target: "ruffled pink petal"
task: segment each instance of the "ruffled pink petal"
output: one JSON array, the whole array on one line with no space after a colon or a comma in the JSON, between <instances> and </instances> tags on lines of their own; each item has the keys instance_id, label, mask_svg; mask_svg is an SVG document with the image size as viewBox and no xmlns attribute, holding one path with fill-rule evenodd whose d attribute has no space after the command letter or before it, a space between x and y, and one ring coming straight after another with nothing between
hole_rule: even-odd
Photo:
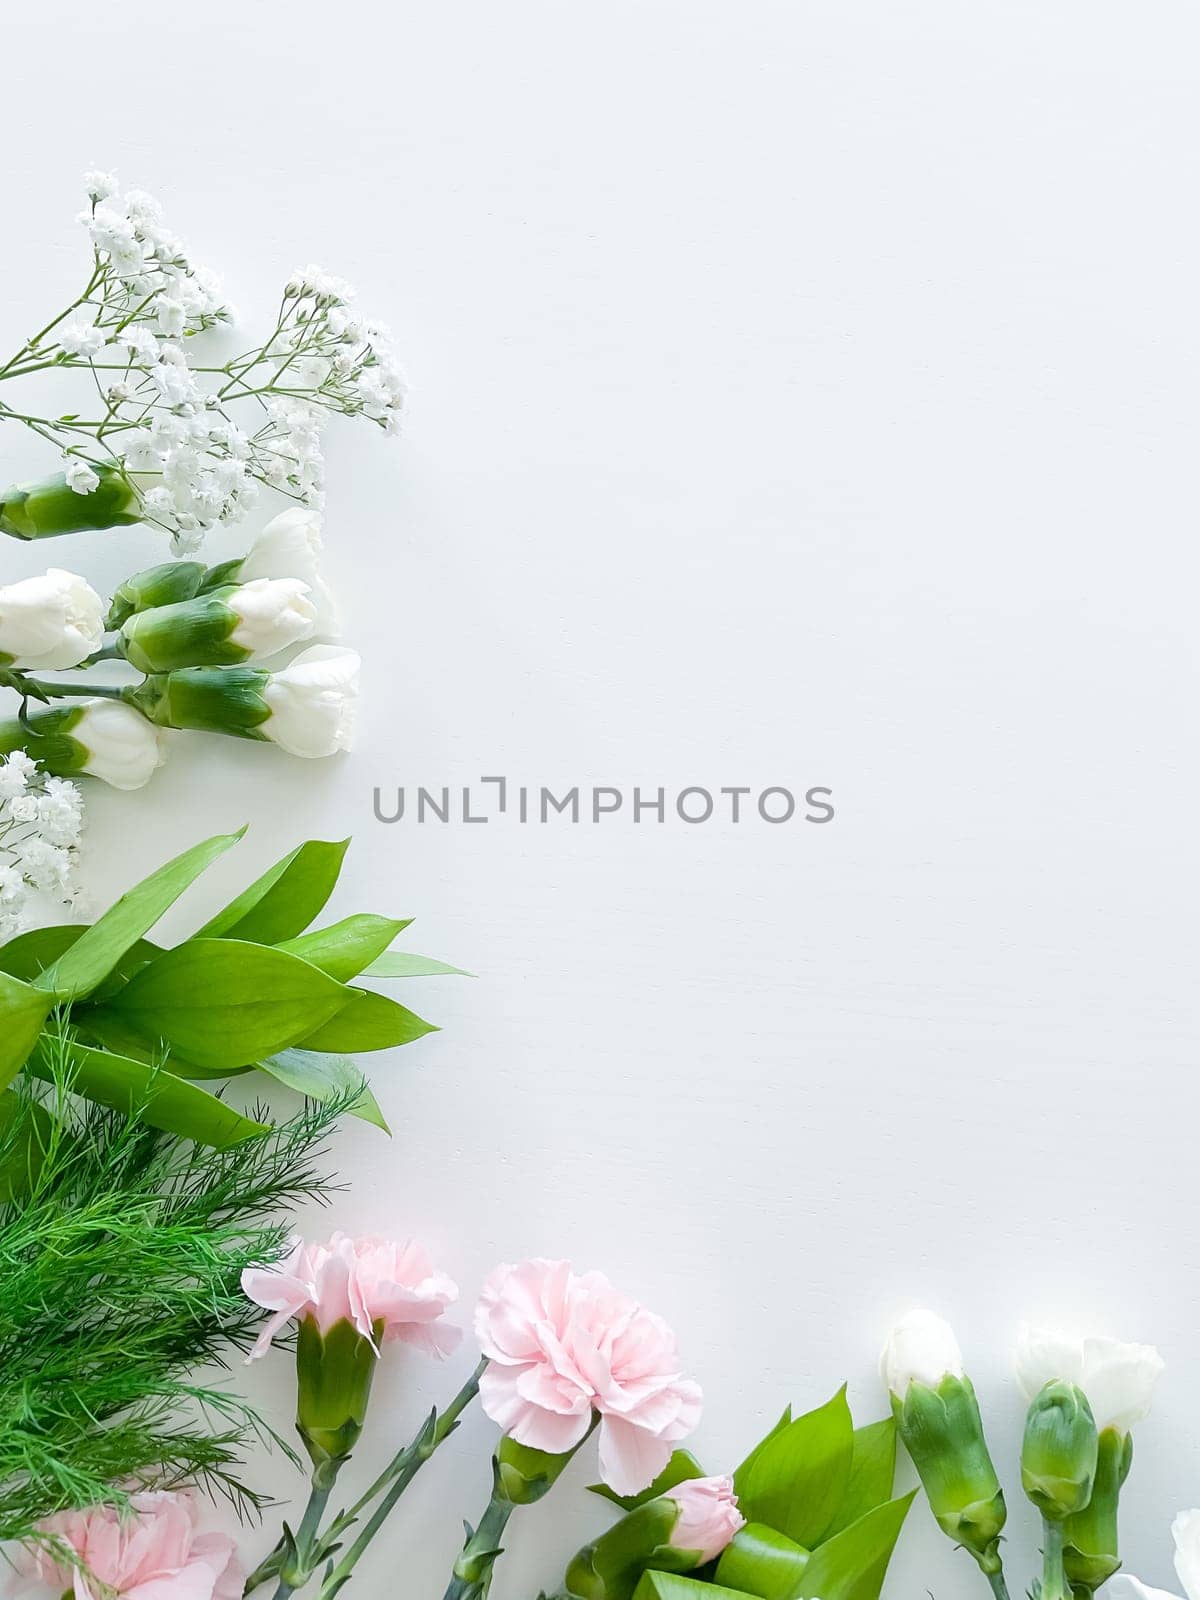
<instances>
[{"instance_id":1,"label":"ruffled pink petal","mask_svg":"<svg viewBox=\"0 0 1200 1600\"><path fill-rule=\"evenodd\" d=\"M436 1359L444 1359L456 1350L463 1337L463 1330L455 1325L439 1322L433 1323L423 1323L411 1322L393 1325L386 1330L385 1339L403 1342Z\"/></svg>"},{"instance_id":2,"label":"ruffled pink petal","mask_svg":"<svg viewBox=\"0 0 1200 1600\"><path fill-rule=\"evenodd\" d=\"M668 1443L619 1417L604 1416L601 1421L599 1441L600 1474L604 1482L618 1495L636 1495L650 1485L666 1466L672 1452Z\"/></svg>"}]
</instances>

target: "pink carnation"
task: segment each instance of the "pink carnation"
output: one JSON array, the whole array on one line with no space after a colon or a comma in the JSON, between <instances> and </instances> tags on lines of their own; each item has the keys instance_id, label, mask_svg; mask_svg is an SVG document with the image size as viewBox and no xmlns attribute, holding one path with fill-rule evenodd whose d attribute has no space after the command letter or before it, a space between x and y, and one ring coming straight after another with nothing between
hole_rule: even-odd
<instances>
[{"instance_id":1,"label":"pink carnation","mask_svg":"<svg viewBox=\"0 0 1200 1600\"><path fill-rule=\"evenodd\" d=\"M700 1552L700 1565L710 1561L722 1552L746 1522L739 1510L731 1476L715 1476L684 1481L668 1491L668 1495L679 1507L680 1515L671 1534L670 1543L677 1549Z\"/></svg>"},{"instance_id":2,"label":"pink carnation","mask_svg":"<svg viewBox=\"0 0 1200 1600\"><path fill-rule=\"evenodd\" d=\"M195 1503L188 1494L157 1491L131 1495L130 1512L123 1515L111 1504L52 1516L38 1525L41 1533L68 1546L82 1563L78 1568L56 1558L50 1548L26 1544L16 1561L21 1580L11 1593L30 1594L45 1585L57 1596L72 1595L75 1600L179 1600L240 1600L244 1581L232 1539L221 1533L198 1534Z\"/></svg>"},{"instance_id":3,"label":"pink carnation","mask_svg":"<svg viewBox=\"0 0 1200 1600\"><path fill-rule=\"evenodd\" d=\"M275 1267L246 1269L242 1275L242 1289L249 1299L273 1313L264 1326L248 1360L263 1355L282 1326L291 1319L314 1318L323 1333L342 1320L349 1320L363 1337L373 1341L375 1323L383 1323L382 1340L402 1340L440 1358L456 1348L462 1330L439 1322L448 1306L458 1298L457 1286L446 1276L436 1271L426 1251L413 1241L398 1242L366 1236L355 1240L339 1231L325 1244L296 1244L288 1258Z\"/></svg>"},{"instance_id":4,"label":"pink carnation","mask_svg":"<svg viewBox=\"0 0 1200 1600\"><path fill-rule=\"evenodd\" d=\"M475 1315L475 1332L488 1365L479 1384L483 1408L517 1443L556 1454L567 1453L585 1437L596 1413L600 1418L600 1471L605 1482L618 1494L635 1494L650 1484L667 1463L674 1445L697 1426L702 1408L699 1385L681 1374L674 1335L665 1323L595 1272L574 1276L568 1263L536 1260L496 1268L486 1282Z\"/></svg>"}]
</instances>

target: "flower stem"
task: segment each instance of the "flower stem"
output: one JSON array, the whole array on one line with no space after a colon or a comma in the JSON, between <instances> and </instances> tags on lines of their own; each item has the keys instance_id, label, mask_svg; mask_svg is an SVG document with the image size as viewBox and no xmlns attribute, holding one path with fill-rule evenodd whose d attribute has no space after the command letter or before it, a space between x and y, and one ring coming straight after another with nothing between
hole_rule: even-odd
<instances>
[{"instance_id":1,"label":"flower stem","mask_svg":"<svg viewBox=\"0 0 1200 1600\"><path fill-rule=\"evenodd\" d=\"M273 1600L285 1600L308 1582L320 1559L318 1536L320 1523L342 1462L338 1460L331 1460L314 1469L309 1497L300 1526L293 1539L287 1542L281 1553L277 1570L280 1574ZM243 1593L250 1593L249 1579Z\"/></svg>"},{"instance_id":2,"label":"flower stem","mask_svg":"<svg viewBox=\"0 0 1200 1600\"><path fill-rule=\"evenodd\" d=\"M386 1489L384 1496L356 1539L336 1567L329 1572L320 1591L320 1600L330 1600L349 1579L355 1566L418 1471L457 1426L461 1414L476 1396L486 1361L481 1362L466 1383L442 1413L432 1412L416 1438L396 1455L391 1463L351 1508L336 1518L322 1541L327 1545L353 1524L367 1505Z\"/></svg>"},{"instance_id":3,"label":"flower stem","mask_svg":"<svg viewBox=\"0 0 1200 1600\"><path fill-rule=\"evenodd\" d=\"M30 677L25 680L32 692L45 695L50 698L65 697L102 698L117 700L125 698L123 689L112 685L63 682L51 682Z\"/></svg>"},{"instance_id":4,"label":"flower stem","mask_svg":"<svg viewBox=\"0 0 1200 1600\"><path fill-rule=\"evenodd\" d=\"M1064 1538L1062 1522L1043 1517L1043 1577L1040 1600L1070 1600L1070 1594L1065 1582L1063 1563L1063 1548Z\"/></svg>"},{"instance_id":5,"label":"flower stem","mask_svg":"<svg viewBox=\"0 0 1200 1600\"><path fill-rule=\"evenodd\" d=\"M445 1592L444 1600L486 1600L495 1564L502 1551L500 1542L515 1506L494 1491L477 1529L470 1533L455 1564L450 1582Z\"/></svg>"},{"instance_id":6,"label":"flower stem","mask_svg":"<svg viewBox=\"0 0 1200 1600\"><path fill-rule=\"evenodd\" d=\"M1003 1571L997 1571L987 1574L988 1578L995 1600L1009 1600L1009 1594Z\"/></svg>"}]
</instances>

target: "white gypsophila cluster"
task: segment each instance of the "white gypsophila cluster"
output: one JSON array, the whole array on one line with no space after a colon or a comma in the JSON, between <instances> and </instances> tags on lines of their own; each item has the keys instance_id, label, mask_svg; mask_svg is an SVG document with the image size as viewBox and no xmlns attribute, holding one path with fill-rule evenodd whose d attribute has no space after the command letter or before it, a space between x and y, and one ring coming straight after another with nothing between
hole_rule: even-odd
<instances>
[{"instance_id":1,"label":"white gypsophila cluster","mask_svg":"<svg viewBox=\"0 0 1200 1600\"><path fill-rule=\"evenodd\" d=\"M66 779L45 775L24 751L18 750L0 758L0 937L8 938L26 925L31 898L40 895L71 908L78 904L79 890L76 873L83 818L83 798L77 786Z\"/></svg>"},{"instance_id":2,"label":"white gypsophila cluster","mask_svg":"<svg viewBox=\"0 0 1200 1600\"><path fill-rule=\"evenodd\" d=\"M121 193L114 177L94 172L87 179L90 207L82 216L94 250L94 274L81 298L0 373L4 378L49 365L92 368L105 413L95 421L74 416L41 420L64 444L64 468L69 488L83 496L100 488L103 470L117 467L129 477L142 516L169 531L180 554L197 548L208 528L237 521L252 504L261 484L306 506L321 506L323 494L322 426L329 414L366 417L388 433L397 431L406 388L386 330L355 312L351 287L313 266L296 271L285 286L274 328L265 342L220 365L196 358L195 336L232 317L213 277L191 263L178 240L164 228L157 203L140 192Z\"/></svg>"}]
</instances>

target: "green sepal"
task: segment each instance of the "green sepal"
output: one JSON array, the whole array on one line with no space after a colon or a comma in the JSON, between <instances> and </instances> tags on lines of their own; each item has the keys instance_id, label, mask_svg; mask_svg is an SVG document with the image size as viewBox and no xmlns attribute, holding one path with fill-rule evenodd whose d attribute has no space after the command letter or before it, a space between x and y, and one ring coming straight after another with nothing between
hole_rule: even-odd
<instances>
[{"instance_id":1,"label":"green sepal","mask_svg":"<svg viewBox=\"0 0 1200 1600\"><path fill-rule=\"evenodd\" d=\"M165 673L189 667L241 665L252 653L231 639L240 619L225 601L228 590L219 590L213 593L136 612L124 622L119 639L120 650L129 663L144 674Z\"/></svg>"},{"instance_id":2,"label":"green sepal","mask_svg":"<svg viewBox=\"0 0 1200 1600\"><path fill-rule=\"evenodd\" d=\"M642 1574L649 1569L679 1572L693 1571L698 1564L697 1553L675 1549L669 1541L679 1517L679 1507L673 1500L657 1498L632 1511L578 1553L569 1561L565 1575L565 1591L579 1600L631 1600Z\"/></svg>"},{"instance_id":3,"label":"green sepal","mask_svg":"<svg viewBox=\"0 0 1200 1600\"><path fill-rule=\"evenodd\" d=\"M81 773L90 758L90 750L71 734L83 715L84 705L75 704L29 713L23 718L0 719L0 754L7 754L21 748L47 772L55 776L70 777Z\"/></svg>"},{"instance_id":4,"label":"green sepal","mask_svg":"<svg viewBox=\"0 0 1200 1600\"><path fill-rule=\"evenodd\" d=\"M844 1386L827 1404L775 1428L734 1475L739 1507L747 1520L767 1524L809 1550L821 1541L833 1522L847 1488L853 1455L854 1431Z\"/></svg>"},{"instance_id":5,"label":"green sepal","mask_svg":"<svg viewBox=\"0 0 1200 1600\"><path fill-rule=\"evenodd\" d=\"M108 630L119 629L135 613L188 600L200 591L206 572L204 565L198 562L180 561L163 563L136 573L119 585L112 597L105 625Z\"/></svg>"},{"instance_id":6,"label":"green sepal","mask_svg":"<svg viewBox=\"0 0 1200 1600\"><path fill-rule=\"evenodd\" d=\"M53 537L74 532L134 524L142 520L140 505L132 484L118 469L94 466L100 484L89 494L76 493L68 484L65 473L58 473L34 483L9 486L0 493L0 532L25 540Z\"/></svg>"},{"instance_id":7,"label":"green sepal","mask_svg":"<svg viewBox=\"0 0 1200 1600\"><path fill-rule=\"evenodd\" d=\"M297 1429L315 1466L344 1460L359 1439L365 1418L377 1361L382 1324L374 1325L374 1344L343 1318L323 1334L312 1316L304 1316L298 1327L296 1349L297 1387Z\"/></svg>"},{"instance_id":8,"label":"green sepal","mask_svg":"<svg viewBox=\"0 0 1200 1600\"><path fill-rule=\"evenodd\" d=\"M903 1399L892 1395L892 1406L899 1434L917 1470L934 1516L947 1536L970 1551L985 1574L994 1575L1003 1570L998 1546L1007 1515L1003 1493L988 1451L977 1400L969 1377L946 1373L934 1388L912 1380Z\"/></svg>"},{"instance_id":9,"label":"green sepal","mask_svg":"<svg viewBox=\"0 0 1200 1600\"><path fill-rule=\"evenodd\" d=\"M1026 1494L1045 1518L1058 1522L1088 1507L1098 1463L1098 1435L1088 1398L1079 1387L1063 1380L1052 1380L1044 1385L1031 1403L1027 1415L1021 1457L1021 1481Z\"/></svg>"},{"instance_id":10,"label":"green sepal","mask_svg":"<svg viewBox=\"0 0 1200 1600\"><path fill-rule=\"evenodd\" d=\"M768 1600L792 1600L812 1553L776 1530L759 1523L750 1522L737 1532L720 1557L714 1576L718 1584Z\"/></svg>"},{"instance_id":11,"label":"green sepal","mask_svg":"<svg viewBox=\"0 0 1200 1600\"><path fill-rule=\"evenodd\" d=\"M1132 1436L1109 1426L1099 1433L1096 1472L1088 1507L1068 1518L1064 1526L1064 1571L1073 1588L1092 1594L1119 1570L1118 1512L1120 1492L1131 1468L1133 1451Z\"/></svg>"},{"instance_id":12,"label":"green sepal","mask_svg":"<svg viewBox=\"0 0 1200 1600\"><path fill-rule=\"evenodd\" d=\"M124 691L124 699L158 726L214 732L256 740L267 738L259 729L272 713L263 693L270 675L265 669L245 665L188 667L149 676L138 686Z\"/></svg>"},{"instance_id":13,"label":"green sepal","mask_svg":"<svg viewBox=\"0 0 1200 1600\"><path fill-rule=\"evenodd\" d=\"M147 1040L161 1040L200 1067L229 1068L244 1066L300 1042L329 1022L346 1004L350 991L309 964L276 948L229 939L194 939L163 954L138 971L108 1005Z\"/></svg>"},{"instance_id":14,"label":"green sepal","mask_svg":"<svg viewBox=\"0 0 1200 1600\"><path fill-rule=\"evenodd\" d=\"M274 946L301 934L325 906L338 880L350 839L338 841L309 840L296 847L259 877L199 930L197 937L227 937Z\"/></svg>"},{"instance_id":15,"label":"green sepal","mask_svg":"<svg viewBox=\"0 0 1200 1600\"><path fill-rule=\"evenodd\" d=\"M567 1452L558 1454L537 1450L520 1444L506 1435L501 1441L494 1458L494 1473L497 1496L511 1506L523 1506L533 1504L548 1493L573 1457L578 1446Z\"/></svg>"}]
</instances>

